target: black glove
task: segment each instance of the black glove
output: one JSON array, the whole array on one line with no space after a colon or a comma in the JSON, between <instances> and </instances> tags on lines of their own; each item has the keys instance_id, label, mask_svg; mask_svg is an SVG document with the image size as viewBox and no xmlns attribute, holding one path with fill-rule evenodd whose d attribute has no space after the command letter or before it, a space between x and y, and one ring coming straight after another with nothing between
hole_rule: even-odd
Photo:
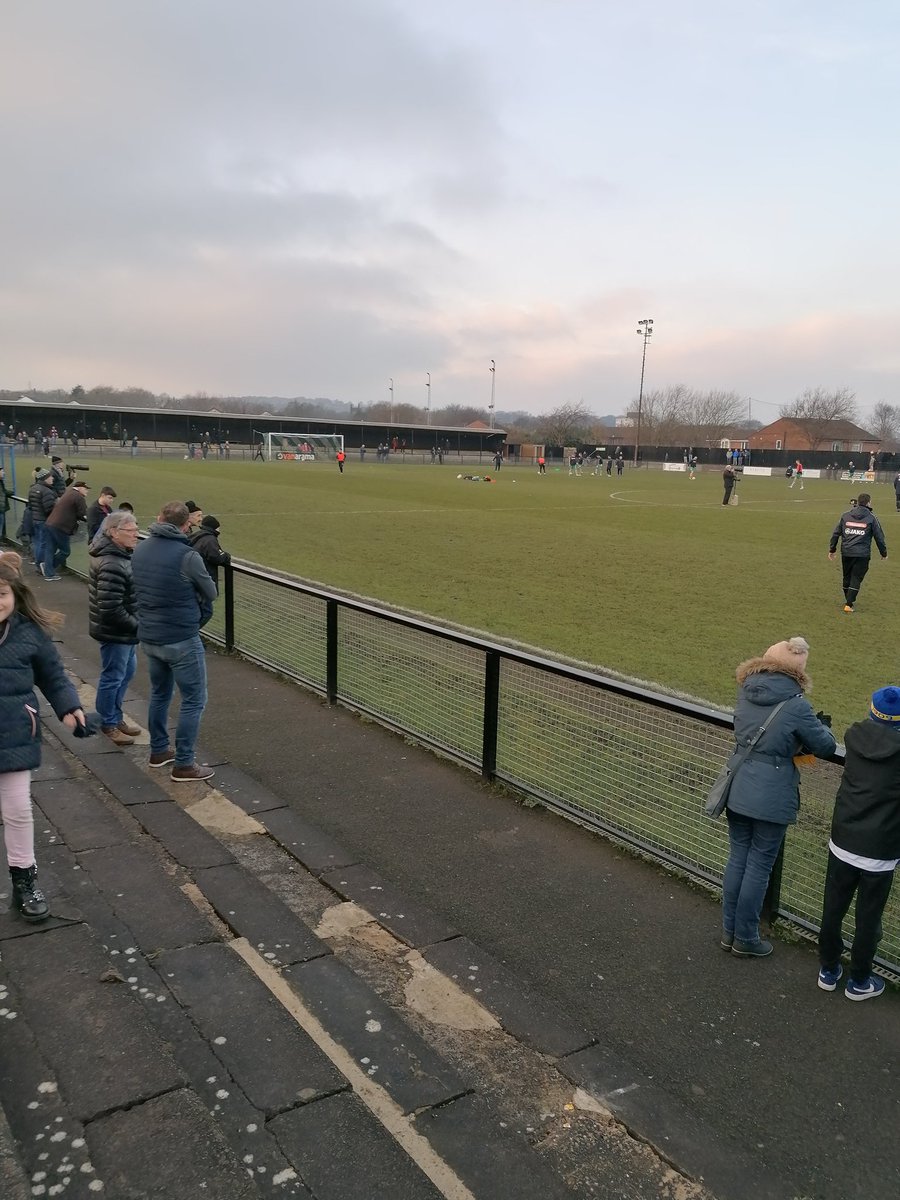
<instances>
[{"instance_id":1,"label":"black glove","mask_svg":"<svg viewBox=\"0 0 900 1200\"><path fill-rule=\"evenodd\" d=\"M832 716L820 710L815 715L819 721L830 729L832 726Z\"/></svg>"},{"instance_id":2,"label":"black glove","mask_svg":"<svg viewBox=\"0 0 900 1200\"><path fill-rule=\"evenodd\" d=\"M97 734L99 725L99 718L86 716L85 725L77 724L72 732L73 736L77 738L87 738Z\"/></svg>"}]
</instances>

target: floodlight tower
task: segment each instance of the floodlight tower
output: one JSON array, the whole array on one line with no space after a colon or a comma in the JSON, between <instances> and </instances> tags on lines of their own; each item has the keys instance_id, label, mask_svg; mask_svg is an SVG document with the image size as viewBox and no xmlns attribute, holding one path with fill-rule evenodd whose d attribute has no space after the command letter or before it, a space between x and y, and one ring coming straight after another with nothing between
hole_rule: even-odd
<instances>
[{"instance_id":1,"label":"floodlight tower","mask_svg":"<svg viewBox=\"0 0 900 1200\"><path fill-rule=\"evenodd\" d=\"M641 433L642 401L647 345L653 333L653 319L644 319L638 321L637 334L643 337L642 365L641 372L634 456L634 467L638 466L639 449Z\"/></svg>"},{"instance_id":2,"label":"floodlight tower","mask_svg":"<svg viewBox=\"0 0 900 1200\"><path fill-rule=\"evenodd\" d=\"M426 422L430 427L431 419L431 379L430 372L426 372Z\"/></svg>"},{"instance_id":3,"label":"floodlight tower","mask_svg":"<svg viewBox=\"0 0 900 1200\"><path fill-rule=\"evenodd\" d=\"M394 412L394 382L392 376L389 381L390 405L390 418L389 423L393 426Z\"/></svg>"},{"instance_id":4,"label":"floodlight tower","mask_svg":"<svg viewBox=\"0 0 900 1200\"><path fill-rule=\"evenodd\" d=\"M494 416L495 402L495 360L491 358L490 374L491 372L491 395L489 407L489 425L492 430L495 424Z\"/></svg>"}]
</instances>

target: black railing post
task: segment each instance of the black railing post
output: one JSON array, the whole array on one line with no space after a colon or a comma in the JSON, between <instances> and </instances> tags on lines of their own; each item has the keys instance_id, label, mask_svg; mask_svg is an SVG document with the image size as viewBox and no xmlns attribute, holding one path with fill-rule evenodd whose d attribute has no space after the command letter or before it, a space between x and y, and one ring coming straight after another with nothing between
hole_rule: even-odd
<instances>
[{"instance_id":1,"label":"black railing post","mask_svg":"<svg viewBox=\"0 0 900 1200\"><path fill-rule=\"evenodd\" d=\"M338 691L338 602L329 598L326 602L326 697L329 704L336 703Z\"/></svg>"},{"instance_id":2,"label":"black railing post","mask_svg":"<svg viewBox=\"0 0 900 1200\"><path fill-rule=\"evenodd\" d=\"M500 682L500 655L495 652L487 651L485 660L482 766L481 773L483 778L493 780L496 770Z\"/></svg>"},{"instance_id":3,"label":"black railing post","mask_svg":"<svg viewBox=\"0 0 900 1200\"><path fill-rule=\"evenodd\" d=\"M225 627L225 647L227 652L231 652L234 648L234 573L231 563L226 563L223 568L224 574Z\"/></svg>"}]
</instances>

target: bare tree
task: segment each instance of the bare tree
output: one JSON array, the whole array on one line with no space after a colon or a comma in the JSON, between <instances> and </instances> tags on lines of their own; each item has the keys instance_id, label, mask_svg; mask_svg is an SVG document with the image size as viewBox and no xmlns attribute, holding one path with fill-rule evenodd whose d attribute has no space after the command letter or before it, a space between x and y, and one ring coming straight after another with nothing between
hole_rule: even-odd
<instances>
[{"instance_id":1,"label":"bare tree","mask_svg":"<svg viewBox=\"0 0 900 1200\"><path fill-rule=\"evenodd\" d=\"M829 426L831 422L839 420L856 422L857 418L857 410L855 394L852 390L846 387L830 391L821 387L807 389L794 401L780 410L780 416L804 422L810 449L815 450L829 437Z\"/></svg>"},{"instance_id":2,"label":"bare tree","mask_svg":"<svg viewBox=\"0 0 900 1200\"><path fill-rule=\"evenodd\" d=\"M883 401L876 404L873 408L869 424L870 432L880 441L882 450L895 450L898 438L898 426L900 426L900 411L894 406Z\"/></svg>"},{"instance_id":3,"label":"bare tree","mask_svg":"<svg viewBox=\"0 0 900 1200\"><path fill-rule=\"evenodd\" d=\"M537 431L542 441L548 446L563 447L583 441L594 422L594 418L585 405L569 403L561 406L549 413L540 415L537 424Z\"/></svg>"},{"instance_id":4,"label":"bare tree","mask_svg":"<svg viewBox=\"0 0 900 1200\"><path fill-rule=\"evenodd\" d=\"M660 446L675 445L682 440L683 429L692 422L693 394L684 384L648 391L643 398L641 419L642 427L641 441L645 444Z\"/></svg>"},{"instance_id":5,"label":"bare tree","mask_svg":"<svg viewBox=\"0 0 900 1200\"><path fill-rule=\"evenodd\" d=\"M709 449L717 447L728 431L740 421L748 406L747 399L735 392L716 389L694 395L692 421L695 431L693 442L703 441Z\"/></svg>"},{"instance_id":6,"label":"bare tree","mask_svg":"<svg viewBox=\"0 0 900 1200\"><path fill-rule=\"evenodd\" d=\"M488 417L486 410L472 406L458 405L449 405L436 409L432 415L432 420L438 424L462 427L479 420L487 421ZM422 421L426 415L422 410Z\"/></svg>"}]
</instances>

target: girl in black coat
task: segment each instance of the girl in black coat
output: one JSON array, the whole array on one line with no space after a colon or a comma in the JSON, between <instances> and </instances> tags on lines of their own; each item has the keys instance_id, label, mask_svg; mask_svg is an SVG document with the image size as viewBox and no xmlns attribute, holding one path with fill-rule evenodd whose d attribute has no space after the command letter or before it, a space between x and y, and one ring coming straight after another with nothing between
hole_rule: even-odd
<instances>
[{"instance_id":1,"label":"girl in black coat","mask_svg":"<svg viewBox=\"0 0 900 1200\"><path fill-rule=\"evenodd\" d=\"M12 881L12 905L27 921L42 921L50 914L46 899L36 884L33 821L30 788L32 770L41 764L39 715L35 687L39 688L65 726L72 731L85 725L85 716L75 689L67 676L49 634L62 617L41 609L21 575L21 557L9 552L0 557L0 811L3 819L5 847Z\"/></svg>"}]
</instances>

